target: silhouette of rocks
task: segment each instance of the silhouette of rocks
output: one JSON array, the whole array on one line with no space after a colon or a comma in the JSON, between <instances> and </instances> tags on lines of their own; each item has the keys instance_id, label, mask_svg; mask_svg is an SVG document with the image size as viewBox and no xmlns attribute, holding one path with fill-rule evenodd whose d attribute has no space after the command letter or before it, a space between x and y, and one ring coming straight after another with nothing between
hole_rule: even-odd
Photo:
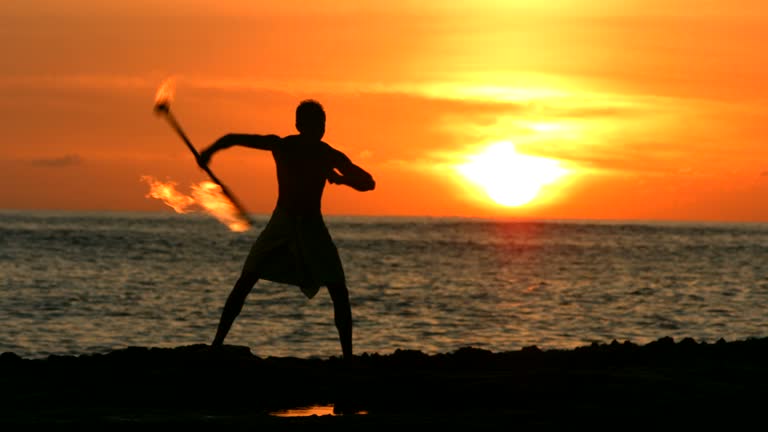
<instances>
[{"instance_id":1,"label":"silhouette of rocks","mask_svg":"<svg viewBox=\"0 0 768 432\"><path fill-rule=\"evenodd\" d=\"M699 343L688 337L677 343L671 338L663 338L641 346L628 341L589 345L570 350L542 350L534 346L515 351L497 353L468 346L454 352L429 355L415 350L397 350L390 354L364 353L348 363L337 357L316 360L288 357L258 357L247 347L194 345L171 348L130 347L103 354L24 359L13 353L0 354L0 424L40 426L48 424L75 425L167 425L196 424L256 426L273 426L282 429L328 423L335 428L379 428L418 424L426 426L543 426L648 425L711 426L718 423L730 426L759 418L768 396L768 338L729 342ZM368 414L285 419L269 415L276 410L313 405L335 405L339 412L364 412Z\"/></svg>"}]
</instances>

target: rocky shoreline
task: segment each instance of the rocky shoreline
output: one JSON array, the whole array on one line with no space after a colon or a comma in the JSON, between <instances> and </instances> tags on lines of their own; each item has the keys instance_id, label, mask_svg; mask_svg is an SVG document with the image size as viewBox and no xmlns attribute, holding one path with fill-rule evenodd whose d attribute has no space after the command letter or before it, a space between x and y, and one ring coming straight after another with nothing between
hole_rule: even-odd
<instances>
[{"instance_id":1,"label":"rocky shoreline","mask_svg":"<svg viewBox=\"0 0 768 432\"><path fill-rule=\"evenodd\" d=\"M47 425L78 426L208 425L250 428L261 426L282 430L328 425L336 429L389 428L400 426L453 426L494 427L504 425L524 427L622 425L731 425L760 420L768 398L768 338L711 343L663 338L642 346L629 342L591 345L569 350L541 350L536 347L498 353L467 347L451 353L428 355L418 351L398 350L390 354L364 353L349 363L335 357L324 359L257 357L245 346L228 346L215 350L204 344L167 348L132 347L102 354L25 359L11 353L0 354L0 424L35 426ZM319 405L335 407L336 415L285 418L272 415L276 410Z\"/></svg>"}]
</instances>

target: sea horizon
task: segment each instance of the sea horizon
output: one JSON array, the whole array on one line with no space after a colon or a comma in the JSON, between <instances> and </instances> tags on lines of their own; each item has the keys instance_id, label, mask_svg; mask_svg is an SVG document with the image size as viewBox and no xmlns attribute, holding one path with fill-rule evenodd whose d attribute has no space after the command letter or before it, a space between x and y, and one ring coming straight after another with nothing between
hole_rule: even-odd
<instances>
[{"instance_id":1,"label":"sea horizon","mask_svg":"<svg viewBox=\"0 0 768 432\"><path fill-rule=\"evenodd\" d=\"M711 225L716 226L743 225L768 226L768 221L756 220L680 219L668 218L647 219L639 218L604 218L558 218L503 216L440 215L396 214L383 215L366 214L329 213L324 212L323 217L327 220L335 219L339 220L355 218L363 220L380 221L385 221L389 220L401 222L411 220L427 221L488 222L554 223L559 224L631 225L647 225L692 226ZM16 208L0 208L0 214L31 214L48 216L93 215L136 216L149 216L173 218L199 218L215 220L213 216L201 211L197 211L186 213L176 213L170 209L148 210L81 209L38 209ZM247 212L248 216L260 219L267 219L271 216L271 212Z\"/></svg>"}]
</instances>

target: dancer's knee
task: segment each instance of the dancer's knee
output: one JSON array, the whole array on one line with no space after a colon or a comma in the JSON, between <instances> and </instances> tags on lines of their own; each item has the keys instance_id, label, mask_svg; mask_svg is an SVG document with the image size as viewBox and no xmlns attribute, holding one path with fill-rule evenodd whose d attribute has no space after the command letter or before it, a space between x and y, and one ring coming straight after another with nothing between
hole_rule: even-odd
<instances>
[{"instance_id":1,"label":"dancer's knee","mask_svg":"<svg viewBox=\"0 0 768 432\"><path fill-rule=\"evenodd\" d=\"M258 274L253 272L243 272L240 276L235 285L242 288L241 289L247 288L248 290L252 289L254 285L258 282L259 278Z\"/></svg>"},{"instance_id":2,"label":"dancer's knee","mask_svg":"<svg viewBox=\"0 0 768 432\"><path fill-rule=\"evenodd\" d=\"M329 284L327 287L332 300L336 304L349 304L349 295L347 287L345 283L336 283L334 284Z\"/></svg>"},{"instance_id":3,"label":"dancer's knee","mask_svg":"<svg viewBox=\"0 0 768 432\"><path fill-rule=\"evenodd\" d=\"M232 291L232 295L243 298L248 295L258 280L258 276L254 274L250 273L243 273L236 282L234 286Z\"/></svg>"}]
</instances>

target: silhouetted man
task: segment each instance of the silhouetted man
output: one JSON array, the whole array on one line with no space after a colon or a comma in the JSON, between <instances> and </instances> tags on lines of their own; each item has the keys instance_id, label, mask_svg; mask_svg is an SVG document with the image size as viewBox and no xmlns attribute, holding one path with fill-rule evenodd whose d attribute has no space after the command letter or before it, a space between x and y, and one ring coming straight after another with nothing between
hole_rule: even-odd
<instances>
[{"instance_id":1,"label":"silhouetted man","mask_svg":"<svg viewBox=\"0 0 768 432\"><path fill-rule=\"evenodd\" d=\"M344 154L322 141L326 118L323 107L313 99L300 102L296 110L296 127L300 134L282 138L274 135L228 134L219 139L201 153L198 163L205 166L216 151L238 145L258 149L271 151L275 161L278 184L278 197L276 206L268 223L252 246L239 278L226 301L212 346L221 346L235 319L240 312L247 296L259 279L299 286L308 299L314 297L321 285L327 287L334 305L334 318L339 336L344 359L352 359L352 317L348 291L340 258L321 214L321 199L326 181L333 184L347 185L359 191L374 190L375 182L370 174L356 165Z\"/></svg>"}]
</instances>

